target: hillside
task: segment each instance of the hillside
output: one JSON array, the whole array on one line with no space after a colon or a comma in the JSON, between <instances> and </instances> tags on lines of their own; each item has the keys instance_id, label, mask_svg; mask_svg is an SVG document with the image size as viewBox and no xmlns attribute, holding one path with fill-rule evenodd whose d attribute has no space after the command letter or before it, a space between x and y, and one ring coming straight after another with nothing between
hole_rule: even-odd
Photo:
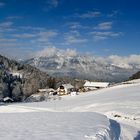
<instances>
[{"instance_id":1,"label":"hillside","mask_svg":"<svg viewBox=\"0 0 140 140\"><path fill-rule=\"evenodd\" d=\"M48 79L50 78L49 75L44 72L42 72L36 68L32 67L33 66L21 64L13 60L11 60L5 57L0 55L0 99L1 99L8 96L14 99L14 101L21 101L25 99L27 97L34 93L36 93L39 88L46 88L48 85Z\"/></svg>"},{"instance_id":2,"label":"hillside","mask_svg":"<svg viewBox=\"0 0 140 140\"><path fill-rule=\"evenodd\" d=\"M130 77L129 76L129 80L138 79L140 79L140 71L138 71L138 72L134 74Z\"/></svg>"},{"instance_id":3,"label":"hillside","mask_svg":"<svg viewBox=\"0 0 140 140\"><path fill-rule=\"evenodd\" d=\"M16 140L25 139L29 140L33 138L36 140L40 139L45 140L55 139L70 140L89 140L87 139L104 140L139 140L140 136L140 106L139 102L140 98L140 84L139 80L134 84L133 82L128 84L120 84L120 85L104 89L90 92L86 94L81 94L77 96L66 96L61 99L63 100L47 102L31 103L26 104L24 103L20 104L16 104L5 106L0 106L0 118L1 120L0 125L4 127L0 127L0 134L3 139L8 140L10 136L10 139ZM6 135L7 132L10 132L10 134ZM24 117L22 116L24 112Z\"/></svg>"}]
</instances>

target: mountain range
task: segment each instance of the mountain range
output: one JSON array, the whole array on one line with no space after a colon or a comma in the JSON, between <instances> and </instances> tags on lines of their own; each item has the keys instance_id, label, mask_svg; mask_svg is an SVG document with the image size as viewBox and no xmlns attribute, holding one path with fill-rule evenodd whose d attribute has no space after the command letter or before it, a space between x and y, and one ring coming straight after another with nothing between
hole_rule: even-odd
<instances>
[{"instance_id":1,"label":"mountain range","mask_svg":"<svg viewBox=\"0 0 140 140\"><path fill-rule=\"evenodd\" d=\"M132 73L134 73L139 69L135 67L131 68L124 68L105 63L103 63L93 59L92 57L88 56L77 55L73 56L67 55L62 55L55 53L54 55L48 56L43 56L37 57L24 61L20 63L14 60L6 58L6 57L0 55L0 100L1 100L6 97L10 97L15 101L23 101L31 95L37 93L38 90L42 88L57 88L60 84L65 83L70 83L77 86L81 86L81 84L85 81L81 79L89 79L103 81L110 81L114 82L118 81L127 80L129 76L131 80L139 77L139 72L135 74L132 77ZM54 76L52 76L48 75L48 73L52 75ZM79 80L74 78L78 78L82 80ZM44 72L40 70L44 70L46 72ZM29 66L32 65L34 66Z\"/></svg>"},{"instance_id":2,"label":"mountain range","mask_svg":"<svg viewBox=\"0 0 140 140\"><path fill-rule=\"evenodd\" d=\"M36 67L43 71L47 71L48 74L51 75L59 77L67 77L84 79L91 80L100 81L119 82L126 80L133 74L140 70L140 65L134 64L130 64L122 63L116 64L109 62L104 61L106 60L100 59L95 59L97 58L90 55L84 55L75 53L70 50L69 50L64 51L56 49L52 50L47 49L45 53L40 53L34 57L25 61L24 60L24 64L29 64Z\"/></svg>"}]
</instances>

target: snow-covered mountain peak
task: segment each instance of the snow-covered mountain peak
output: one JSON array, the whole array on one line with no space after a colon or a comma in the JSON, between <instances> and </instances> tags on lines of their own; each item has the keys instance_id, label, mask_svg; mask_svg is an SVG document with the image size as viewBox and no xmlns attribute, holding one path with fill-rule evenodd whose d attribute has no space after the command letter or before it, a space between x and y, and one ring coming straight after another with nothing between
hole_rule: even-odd
<instances>
[{"instance_id":1,"label":"snow-covered mountain peak","mask_svg":"<svg viewBox=\"0 0 140 140\"><path fill-rule=\"evenodd\" d=\"M77 78L96 80L113 81L120 81L125 80L140 69L140 62L136 60L140 57L138 56L121 57L119 56L99 57L95 57L91 55L87 54L80 54L75 51L76 50L68 49L65 50L52 47L43 50L37 53L36 53L35 57L24 62L27 64L29 64L46 71L50 74L52 74L58 76L67 76Z\"/></svg>"}]
</instances>

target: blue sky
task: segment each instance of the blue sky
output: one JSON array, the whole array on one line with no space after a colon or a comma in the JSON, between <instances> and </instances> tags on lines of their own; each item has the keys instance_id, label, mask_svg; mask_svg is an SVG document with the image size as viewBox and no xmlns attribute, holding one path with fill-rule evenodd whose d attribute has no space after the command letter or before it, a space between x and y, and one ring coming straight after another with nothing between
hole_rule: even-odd
<instances>
[{"instance_id":1,"label":"blue sky","mask_svg":"<svg viewBox=\"0 0 140 140\"><path fill-rule=\"evenodd\" d=\"M37 52L49 47L55 47L61 49L71 49L81 53L90 53L97 56L108 56L113 55L126 56L134 54L139 56L140 52L140 39L139 41L140 33L140 4L139 0L0 0L0 53L6 55L12 56L16 58L25 58Z\"/></svg>"}]
</instances>

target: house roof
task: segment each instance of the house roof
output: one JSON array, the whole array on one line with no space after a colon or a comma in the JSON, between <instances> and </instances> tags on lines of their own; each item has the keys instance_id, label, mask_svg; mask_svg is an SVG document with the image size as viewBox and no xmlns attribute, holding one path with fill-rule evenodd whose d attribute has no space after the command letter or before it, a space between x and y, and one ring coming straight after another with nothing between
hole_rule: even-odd
<instances>
[{"instance_id":1,"label":"house roof","mask_svg":"<svg viewBox=\"0 0 140 140\"><path fill-rule=\"evenodd\" d=\"M6 98L3 98L4 103L5 102L9 100L13 102L14 100L13 99L9 97L4 97Z\"/></svg>"},{"instance_id":2,"label":"house roof","mask_svg":"<svg viewBox=\"0 0 140 140\"><path fill-rule=\"evenodd\" d=\"M74 88L75 87L70 84L63 84L64 87L68 89Z\"/></svg>"},{"instance_id":3,"label":"house roof","mask_svg":"<svg viewBox=\"0 0 140 140\"><path fill-rule=\"evenodd\" d=\"M46 92L48 90L46 89L38 89L39 92Z\"/></svg>"},{"instance_id":4,"label":"house roof","mask_svg":"<svg viewBox=\"0 0 140 140\"><path fill-rule=\"evenodd\" d=\"M84 87L106 87L110 84L107 82L94 82L86 81L86 84L85 82Z\"/></svg>"}]
</instances>

